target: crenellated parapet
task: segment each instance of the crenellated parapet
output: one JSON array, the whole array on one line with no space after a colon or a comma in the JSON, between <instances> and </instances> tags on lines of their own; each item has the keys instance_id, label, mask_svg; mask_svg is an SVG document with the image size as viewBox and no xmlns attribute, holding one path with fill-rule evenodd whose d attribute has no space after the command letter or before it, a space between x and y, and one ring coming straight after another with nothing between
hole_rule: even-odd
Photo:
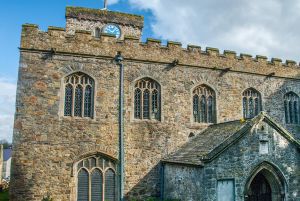
<instances>
[{"instance_id":1,"label":"crenellated parapet","mask_svg":"<svg viewBox=\"0 0 300 201\"><path fill-rule=\"evenodd\" d=\"M83 20L100 21L121 24L133 26L141 28L144 26L144 17L142 16L132 14L124 13L114 11L95 9L93 9L81 7L66 7L66 18L75 18Z\"/></svg>"},{"instance_id":2,"label":"crenellated parapet","mask_svg":"<svg viewBox=\"0 0 300 201\"><path fill-rule=\"evenodd\" d=\"M177 67L192 67L205 68L223 71L232 71L245 73L258 74L269 76L293 78L300 78L300 66L295 61L287 60L283 63L281 59L273 58L270 60L265 56L258 55L254 57L248 54L238 54L234 51L226 50L222 53L216 48L207 47L204 51L200 46L188 45L187 48L183 48L180 42L169 41L166 45L162 45L162 41L150 38L145 42L140 42L140 38L133 36L125 35L123 40L116 39L113 35L102 33L100 38L95 38L91 31L81 30L76 30L74 34L68 34L64 28L56 27L49 27L47 32L40 31L37 25L25 24L22 31L21 50L48 51L55 50L56 53L65 54L81 55L97 57L113 58L117 51L121 51L126 60L133 60L143 62L155 62L165 64L170 64L175 60L179 61Z\"/></svg>"}]
</instances>

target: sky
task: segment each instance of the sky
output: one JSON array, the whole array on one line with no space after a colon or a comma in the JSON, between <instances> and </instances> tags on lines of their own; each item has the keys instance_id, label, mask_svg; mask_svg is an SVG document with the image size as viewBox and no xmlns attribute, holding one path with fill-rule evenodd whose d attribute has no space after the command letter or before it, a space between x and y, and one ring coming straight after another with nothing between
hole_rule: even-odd
<instances>
[{"instance_id":1,"label":"sky","mask_svg":"<svg viewBox=\"0 0 300 201\"><path fill-rule=\"evenodd\" d=\"M245 53L253 55L261 55L278 58L294 60L299 64L300 58L300 0L294 0L217 0L108 0L110 10L137 14L145 16L145 26L143 32L143 42L147 37L160 39L164 41L170 40L182 42L184 46L191 44L201 46L204 50L206 46L219 48L221 50L232 50L238 53ZM103 0L12 0L6 1L2 0L0 4L0 47L2 46L0 54L0 139L12 140L16 85L18 73L19 51L21 25L25 23L38 24L41 29L46 31L48 26L65 27L65 6L79 6L93 8L103 8Z\"/></svg>"}]
</instances>

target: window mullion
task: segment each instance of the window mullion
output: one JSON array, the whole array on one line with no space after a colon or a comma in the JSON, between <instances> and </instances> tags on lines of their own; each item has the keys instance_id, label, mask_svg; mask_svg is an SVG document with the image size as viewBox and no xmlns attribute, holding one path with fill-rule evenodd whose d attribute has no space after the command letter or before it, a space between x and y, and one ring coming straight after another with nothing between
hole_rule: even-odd
<instances>
[{"instance_id":1,"label":"window mullion","mask_svg":"<svg viewBox=\"0 0 300 201\"><path fill-rule=\"evenodd\" d=\"M206 114L206 118L205 119L206 123L209 123L209 117L208 119L209 114L208 113L209 110L208 106L209 108L208 103L208 98L209 97L205 96L205 104L206 112L205 110Z\"/></svg>"},{"instance_id":2,"label":"window mullion","mask_svg":"<svg viewBox=\"0 0 300 201\"><path fill-rule=\"evenodd\" d=\"M83 88L82 91L82 101L81 105L82 109L81 113L81 117L84 117L85 107L85 103L84 105L85 101L85 84L83 84L82 87Z\"/></svg>"},{"instance_id":3,"label":"window mullion","mask_svg":"<svg viewBox=\"0 0 300 201\"><path fill-rule=\"evenodd\" d=\"M75 103L75 96L76 90L75 92L76 88L76 85L72 84L72 107L71 116L74 117Z\"/></svg>"},{"instance_id":4,"label":"window mullion","mask_svg":"<svg viewBox=\"0 0 300 201\"><path fill-rule=\"evenodd\" d=\"M201 106L202 108L201 102L202 102L200 97L198 94L198 100L197 115L197 122L200 123L201 121Z\"/></svg>"},{"instance_id":5,"label":"window mullion","mask_svg":"<svg viewBox=\"0 0 300 201\"><path fill-rule=\"evenodd\" d=\"M102 174L102 201L105 201L105 178L104 167L103 169L103 173L101 170Z\"/></svg>"},{"instance_id":6,"label":"window mullion","mask_svg":"<svg viewBox=\"0 0 300 201\"><path fill-rule=\"evenodd\" d=\"M286 119L286 123L289 124L290 122L290 118L289 105L289 98L286 102L286 107L287 105L286 109L287 115Z\"/></svg>"},{"instance_id":7,"label":"window mullion","mask_svg":"<svg viewBox=\"0 0 300 201\"><path fill-rule=\"evenodd\" d=\"M88 172L89 180L89 201L91 201L91 174L92 173Z\"/></svg>"},{"instance_id":8,"label":"window mullion","mask_svg":"<svg viewBox=\"0 0 300 201\"><path fill-rule=\"evenodd\" d=\"M140 104L141 118L139 119L144 119L144 110L143 112L144 104L144 90L141 90L141 104Z\"/></svg>"},{"instance_id":9,"label":"window mullion","mask_svg":"<svg viewBox=\"0 0 300 201\"><path fill-rule=\"evenodd\" d=\"M249 118L249 99L247 95L246 100L246 112L245 117L248 118Z\"/></svg>"},{"instance_id":10,"label":"window mullion","mask_svg":"<svg viewBox=\"0 0 300 201\"><path fill-rule=\"evenodd\" d=\"M210 123L216 123L214 117L215 114L214 109L214 104L215 98L213 95L211 98L211 120L212 122Z\"/></svg>"},{"instance_id":11,"label":"window mullion","mask_svg":"<svg viewBox=\"0 0 300 201\"><path fill-rule=\"evenodd\" d=\"M153 90L149 89L149 119L152 120L152 103L153 105L152 97L153 99L152 95L152 91Z\"/></svg>"},{"instance_id":12,"label":"window mullion","mask_svg":"<svg viewBox=\"0 0 300 201\"><path fill-rule=\"evenodd\" d=\"M299 103L300 104L298 99L297 104L298 107L296 113L297 111L298 120L297 124L300 124L300 107Z\"/></svg>"}]
</instances>

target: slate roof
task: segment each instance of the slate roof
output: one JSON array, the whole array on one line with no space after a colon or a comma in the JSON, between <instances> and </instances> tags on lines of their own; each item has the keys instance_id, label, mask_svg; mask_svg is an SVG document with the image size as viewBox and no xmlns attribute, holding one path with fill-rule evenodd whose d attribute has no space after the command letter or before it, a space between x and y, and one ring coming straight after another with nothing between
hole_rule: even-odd
<instances>
[{"instance_id":1,"label":"slate roof","mask_svg":"<svg viewBox=\"0 0 300 201\"><path fill-rule=\"evenodd\" d=\"M3 160L6 161L10 159L8 158L10 158L12 153L12 149L4 149L3 152Z\"/></svg>"},{"instance_id":2,"label":"slate roof","mask_svg":"<svg viewBox=\"0 0 300 201\"><path fill-rule=\"evenodd\" d=\"M176 152L170 155L161 161L168 163L175 163L180 164L201 166L205 163L203 162L212 160L215 156L219 154L229 146L239 139L253 127L253 125L262 120L264 120L271 125L282 135L300 148L300 142L295 139L291 134L279 125L275 123L272 119L263 112L256 117L247 121L241 121L241 120L211 125L205 130L192 139L184 145Z\"/></svg>"}]
</instances>

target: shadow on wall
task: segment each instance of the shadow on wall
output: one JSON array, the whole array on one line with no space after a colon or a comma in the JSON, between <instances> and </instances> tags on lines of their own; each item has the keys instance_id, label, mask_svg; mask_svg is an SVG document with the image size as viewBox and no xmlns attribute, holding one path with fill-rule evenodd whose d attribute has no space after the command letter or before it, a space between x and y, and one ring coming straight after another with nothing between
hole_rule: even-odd
<instances>
[{"instance_id":1,"label":"shadow on wall","mask_svg":"<svg viewBox=\"0 0 300 201\"><path fill-rule=\"evenodd\" d=\"M125 196L125 200L134 201L145 201L149 200L153 201L160 200L160 194L161 196L160 187L161 183L159 175L162 175L160 174L161 168L161 163L158 163L129 191Z\"/></svg>"}]
</instances>

